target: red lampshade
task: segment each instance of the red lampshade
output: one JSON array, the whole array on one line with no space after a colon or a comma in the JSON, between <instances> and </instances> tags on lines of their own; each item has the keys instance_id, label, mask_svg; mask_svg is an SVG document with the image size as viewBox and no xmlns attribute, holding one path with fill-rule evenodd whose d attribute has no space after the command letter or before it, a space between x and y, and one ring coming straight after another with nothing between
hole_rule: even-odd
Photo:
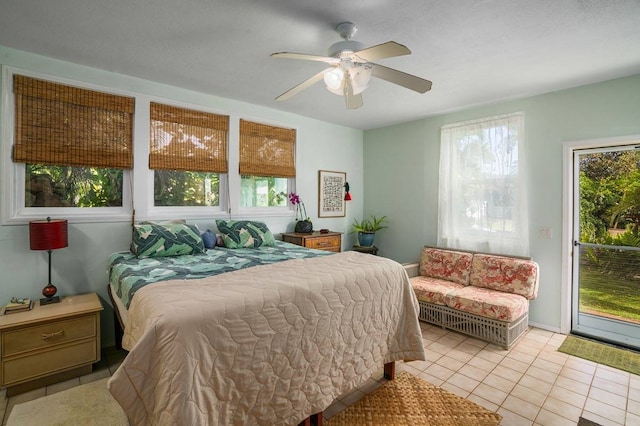
<instances>
[{"instance_id":1,"label":"red lampshade","mask_svg":"<svg viewBox=\"0 0 640 426\"><path fill-rule=\"evenodd\" d=\"M68 246L67 220L59 219L52 220L49 218L46 220L29 221L30 250L51 250L63 248Z\"/></svg>"}]
</instances>

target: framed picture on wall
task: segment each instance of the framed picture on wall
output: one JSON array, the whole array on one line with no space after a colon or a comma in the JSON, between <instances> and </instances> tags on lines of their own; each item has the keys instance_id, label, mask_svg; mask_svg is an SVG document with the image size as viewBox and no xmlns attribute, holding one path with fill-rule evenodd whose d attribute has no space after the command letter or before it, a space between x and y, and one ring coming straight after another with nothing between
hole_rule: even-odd
<instances>
[{"instance_id":1,"label":"framed picture on wall","mask_svg":"<svg viewBox=\"0 0 640 426\"><path fill-rule=\"evenodd\" d=\"M344 200L346 177L346 173L342 172L319 170L319 188L318 217L344 217L346 213L345 210L346 205Z\"/></svg>"}]
</instances>

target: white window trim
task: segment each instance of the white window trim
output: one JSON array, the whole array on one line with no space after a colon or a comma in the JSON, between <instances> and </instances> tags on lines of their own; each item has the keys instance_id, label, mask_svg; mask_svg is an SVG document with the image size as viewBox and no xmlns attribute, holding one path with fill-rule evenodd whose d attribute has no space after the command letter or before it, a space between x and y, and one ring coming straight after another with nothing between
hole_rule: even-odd
<instances>
[{"instance_id":1,"label":"white window trim","mask_svg":"<svg viewBox=\"0 0 640 426\"><path fill-rule=\"evenodd\" d=\"M95 85L7 66L3 66L1 79L2 89L2 99L0 108L2 108L2 132L0 141L2 156L2 199L6 200L2 205L0 212L2 225L25 224L32 220L47 217L63 217L72 222L105 222L126 221L131 219L131 173L126 169L123 174L123 207L78 208L68 207L60 208L34 207L24 207L25 203L24 195L25 165L12 162L12 149L14 144L15 130L15 100L13 92L13 75L18 74L68 85L125 96L131 96L131 94Z\"/></svg>"},{"instance_id":2,"label":"white window trim","mask_svg":"<svg viewBox=\"0 0 640 426\"><path fill-rule=\"evenodd\" d=\"M2 65L0 80L1 88L0 111L1 115L0 150L2 157L0 161L0 195L3 200L0 207L0 224L5 225L20 225L32 220L49 216L66 218L72 223L95 222L127 222L133 220L194 219L279 217L294 218L295 212L292 206L272 207L240 208L240 177L237 166L239 162L239 123L241 118L267 124L292 128L289 125L215 109L203 105L189 103L117 89L10 66ZM14 73L68 85L135 98L135 110L133 119L134 165L132 170L123 170L123 207L71 208L24 207L24 184L17 184L24 181L25 165L12 162L12 150L15 132L13 81ZM155 207L153 197L154 172L148 168L150 120L150 102L157 102L229 116L228 151L229 172L220 176L220 206L184 207ZM295 178L288 180L289 192L295 192Z\"/></svg>"}]
</instances>

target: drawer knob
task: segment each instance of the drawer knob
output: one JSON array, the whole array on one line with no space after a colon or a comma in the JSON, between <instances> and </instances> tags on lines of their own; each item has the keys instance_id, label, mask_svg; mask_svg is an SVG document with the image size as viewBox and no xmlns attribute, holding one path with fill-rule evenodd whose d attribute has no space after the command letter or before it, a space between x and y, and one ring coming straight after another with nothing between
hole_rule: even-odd
<instances>
[{"instance_id":1,"label":"drawer knob","mask_svg":"<svg viewBox=\"0 0 640 426\"><path fill-rule=\"evenodd\" d=\"M59 331L51 333L44 333L42 334L42 338L43 340L47 340L51 338L58 337L64 335L64 330L59 330Z\"/></svg>"}]
</instances>

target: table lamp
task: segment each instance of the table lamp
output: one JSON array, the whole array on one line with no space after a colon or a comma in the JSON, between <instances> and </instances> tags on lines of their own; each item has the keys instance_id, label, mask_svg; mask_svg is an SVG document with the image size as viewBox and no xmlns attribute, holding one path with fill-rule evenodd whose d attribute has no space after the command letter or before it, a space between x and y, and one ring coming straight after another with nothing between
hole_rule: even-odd
<instances>
[{"instance_id":1,"label":"table lamp","mask_svg":"<svg viewBox=\"0 0 640 426\"><path fill-rule=\"evenodd\" d=\"M49 217L45 220L29 221L30 250L47 250L49 259L48 268L49 266L48 283L41 292L45 297L40 300L40 305L44 305L52 303L56 303L60 301L59 296L55 296L57 289L51 282L51 254L52 250L67 247L68 245L67 220L57 219L53 220Z\"/></svg>"}]
</instances>

